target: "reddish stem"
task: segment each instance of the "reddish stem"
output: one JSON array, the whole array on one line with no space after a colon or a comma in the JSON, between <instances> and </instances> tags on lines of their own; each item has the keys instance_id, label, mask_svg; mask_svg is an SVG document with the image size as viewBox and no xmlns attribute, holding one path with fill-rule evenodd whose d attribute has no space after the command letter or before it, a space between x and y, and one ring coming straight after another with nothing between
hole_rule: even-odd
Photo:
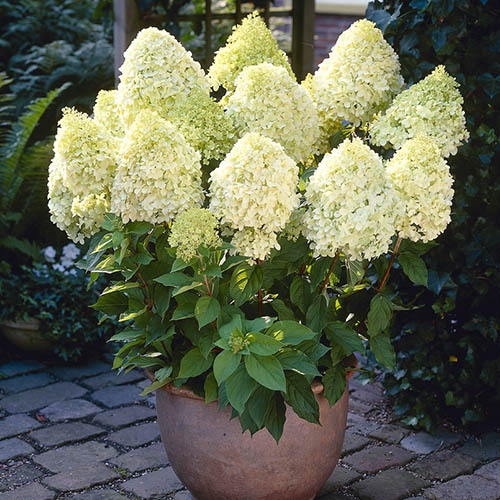
<instances>
[{"instance_id":1,"label":"reddish stem","mask_svg":"<svg viewBox=\"0 0 500 500\"><path fill-rule=\"evenodd\" d=\"M140 271L137 271L137 274L141 281L146 291L147 298L148 304L147 308L150 313L153 307L153 301L152 301L149 288Z\"/></svg>"},{"instance_id":2,"label":"reddish stem","mask_svg":"<svg viewBox=\"0 0 500 500\"><path fill-rule=\"evenodd\" d=\"M323 282L320 290L320 294L322 294L326 288L327 285L329 281L329 279L331 275L339 257L339 252L337 252L334 258L325 278Z\"/></svg>"},{"instance_id":3,"label":"reddish stem","mask_svg":"<svg viewBox=\"0 0 500 500\"><path fill-rule=\"evenodd\" d=\"M398 238L393 251L391 257L388 267L385 273L378 289L379 294L380 293L385 285L387 281L392 267L399 249L402 239Z\"/></svg>"}]
</instances>

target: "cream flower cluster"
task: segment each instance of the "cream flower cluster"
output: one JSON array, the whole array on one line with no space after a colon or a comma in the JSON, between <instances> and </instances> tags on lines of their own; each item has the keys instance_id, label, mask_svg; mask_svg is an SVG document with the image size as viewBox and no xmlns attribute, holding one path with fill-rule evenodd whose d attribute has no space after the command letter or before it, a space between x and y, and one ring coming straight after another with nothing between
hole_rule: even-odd
<instances>
[{"instance_id":1,"label":"cream flower cluster","mask_svg":"<svg viewBox=\"0 0 500 500\"><path fill-rule=\"evenodd\" d=\"M208 95L210 88L209 84L201 67L172 35L165 31L154 28L146 28L141 31L130 45L124 55L125 60L120 69L121 73L117 96L125 128L129 127L138 113L144 109L154 110L163 117L168 119L170 110L175 106L177 100L185 98L195 89L203 91Z\"/></svg>"},{"instance_id":2,"label":"cream flower cluster","mask_svg":"<svg viewBox=\"0 0 500 500\"><path fill-rule=\"evenodd\" d=\"M247 133L236 144L217 169L213 171L210 177L210 210L220 218L223 225L236 233L232 241L240 254L257 259L265 259L273 248L279 248L276 234L284 228L294 210L298 206L299 198L297 191L298 175L298 168L292 159L287 156L282 146L259 133Z\"/></svg>"},{"instance_id":3,"label":"cream flower cluster","mask_svg":"<svg viewBox=\"0 0 500 500\"><path fill-rule=\"evenodd\" d=\"M171 228L171 232L168 240L170 245L177 249L177 257L188 263L196 254L200 247L213 248L217 248L222 244L222 240L218 234L218 230L219 224L217 219L209 210L200 208L191 208L177 216Z\"/></svg>"},{"instance_id":4,"label":"cream flower cluster","mask_svg":"<svg viewBox=\"0 0 500 500\"><path fill-rule=\"evenodd\" d=\"M288 62L287 56L278 46L277 42L256 11L245 18L240 25L233 28L233 32L228 39L225 46L219 49L208 72L208 78L215 91L222 85L229 93L235 89L235 81L240 72L247 66L255 65L264 62L268 62L274 65L284 67L294 80L294 74Z\"/></svg>"},{"instance_id":5,"label":"cream flower cluster","mask_svg":"<svg viewBox=\"0 0 500 500\"><path fill-rule=\"evenodd\" d=\"M284 67L275 66L269 63L262 63L244 68L236 79L236 89L227 101L226 110L228 115L232 117L241 135L247 132L257 132L268 137L282 145L289 156L296 161L305 160L311 153L319 135L318 120L315 106L306 90L294 81Z\"/></svg>"},{"instance_id":6,"label":"cream flower cluster","mask_svg":"<svg viewBox=\"0 0 500 500\"><path fill-rule=\"evenodd\" d=\"M109 210L110 190L116 168L116 154L115 143L109 134L93 120L86 115L65 107L58 129L54 146L55 155L49 168L48 193L48 203L52 221L74 241L83 242L84 238L90 236L98 231L104 215Z\"/></svg>"},{"instance_id":7,"label":"cream flower cluster","mask_svg":"<svg viewBox=\"0 0 500 500\"><path fill-rule=\"evenodd\" d=\"M151 110L143 110L137 116L123 141L120 153L120 160L112 188L111 211L121 216L123 221L147 221L154 224L171 221L179 212L202 205L203 195L201 184L201 176L200 155L185 140L176 127Z\"/></svg>"},{"instance_id":8,"label":"cream flower cluster","mask_svg":"<svg viewBox=\"0 0 500 500\"><path fill-rule=\"evenodd\" d=\"M306 201L309 206L304 217L305 235L310 241L315 254L333 257L337 251L343 252L351 259L355 260L375 258L388 251L391 239L395 232L395 222L398 208L397 195L386 179L382 159L358 138L346 140L337 148L325 156L312 176L306 190Z\"/></svg>"},{"instance_id":9,"label":"cream flower cluster","mask_svg":"<svg viewBox=\"0 0 500 500\"><path fill-rule=\"evenodd\" d=\"M434 239L445 230L451 219L450 215L453 196L454 192L452 188L453 180L447 162L442 158L439 148L429 136L417 136L404 144L387 164L387 174L399 195L403 212L397 223L397 227L400 237L416 241L422 240L426 242Z\"/></svg>"},{"instance_id":10,"label":"cream flower cluster","mask_svg":"<svg viewBox=\"0 0 500 500\"><path fill-rule=\"evenodd\" d=\"M454 78L448 74L443 66L438 66L432 73L397 96L385 113L375 121L370 128L370 135L372 144L383 146L391 145L394 149L398 149L408 140L419 134L424 134L432 137L440 149L444 157L456 154L458 146L467 141L469 134L465 127L465 116L462 108L463 98L458 90L458 84Z\"/></svg>"},{"instance_id":11,"label":"cream flower cluster","mask_svg":"<svg viewBox=\"0 0 500 500\"><path fill-rule=\"evenodd\" d=\"M371 120L375 113L386 108L401 90L403 85L398 57L392 48L384 39L381 31L371 22L367 20L356 21L348 30L343 32L327 58L322 62L312 78L306 80L305 87L310 90L313 100L317 105L321 123L325 134L331 135L338 121L343 119L358 125Z\"/></svg>"},{"instance_id":12,"label":"cream flower cluster","mask_svg":"<svg viewBox=\"0 0 500 500\"><path fill-rule=\"evenodd\" d=\"M94 119L97 124L104 128L113 136L117 138L122 138L124 135L124 131L121 123L121 119L119 114L117 100L117 90L101 90L98 94L93 109Z\"/></svg>"}]
</instances>

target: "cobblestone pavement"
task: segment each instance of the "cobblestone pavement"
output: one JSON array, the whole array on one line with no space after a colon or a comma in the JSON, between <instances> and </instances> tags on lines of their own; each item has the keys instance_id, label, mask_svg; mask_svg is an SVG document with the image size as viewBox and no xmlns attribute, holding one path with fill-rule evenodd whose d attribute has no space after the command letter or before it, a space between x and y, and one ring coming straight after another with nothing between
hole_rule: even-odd
<instances>
[{"instance_id":1,"label":"cobblestone pavement","mask_svg":"<svg viewBox=\"0 0 500 500\"><path fill-rule=\"evenodd\" d=\"M142 373L134 371L119 377L110 371L110 362L98 361L81 367L49 368L37 362L13 362L0 367L0 500L95 500L156 499L191 500L190 496L174 473L161 444L155 417L153 396L143 398L138 395L147 384ZM351 388L350 410L342 458L336 469L319 494L320 500L395 500L399 499L478 500L495 500L500 498L500 432L488 432L476 440L446 431L433 437L425 432L414 432L398 423L384 423L379 411L384 405L381 389L376 385L363 386L353 381Z\"/></svg>"}]
</instances>

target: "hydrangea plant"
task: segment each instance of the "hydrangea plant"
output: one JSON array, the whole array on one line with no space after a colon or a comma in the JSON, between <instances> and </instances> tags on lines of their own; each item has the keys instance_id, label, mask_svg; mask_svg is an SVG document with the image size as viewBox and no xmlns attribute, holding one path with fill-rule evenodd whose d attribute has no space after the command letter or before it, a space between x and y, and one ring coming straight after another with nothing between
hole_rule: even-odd
<instances>
[{"instance_id":1,"label":"hydrangea plant","mask_svg":"<svg viewBox=\"0 0 500 500\"><path fill-rule=\"evenodd\" d=\"M126 52L119 89L98 95L93 119L68 109L60 123L49 181L49 202L54 222L77 242L92 235L89 252L81 264L95 280L100 273L110 273L112 282L93 307L108 317L117 317L125 328L112 339L125 343L115 357L115 367L125 371L137 366L148 368L155 378L145 394L167 384L186 385L209 402L231 407L245 432L266 428L278 442L284 426L286 402L303 419L319 424L319 407L310 386L313 379L321 380L326 398L333 405L345 391L349 355L369 349L382 364L393 368L395 359L388 331L393 311L413 306L400 302L388 282L391 266L401 266L412 283L426 285L428 274L421 256L450 221L453 182L445 157L467 138L460 98L454 79L441 67L420 83L404 91L397 56L371 21L358 21L342 35L326 61L301 84L297 83L287 61L261 19L253 13L233 32L226 46L219 51L207 76L173 37L153 27L142 31ZM216 102L209 89L224 89L226 94Z\"/></svg>"}]
</instances>

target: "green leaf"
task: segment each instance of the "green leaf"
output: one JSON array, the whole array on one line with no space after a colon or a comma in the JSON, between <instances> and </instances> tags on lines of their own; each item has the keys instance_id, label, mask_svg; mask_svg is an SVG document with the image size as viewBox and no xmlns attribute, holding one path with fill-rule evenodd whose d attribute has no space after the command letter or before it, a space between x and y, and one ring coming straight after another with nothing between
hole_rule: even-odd
<instances>
[{"instance_id":1,"label":"green leaf","mask_svg":"<svg viewBox=\"0 0 500 500\"><path fill-rule=\"evenodd\" d=\"M375 356L376 360L390 370L394 370L396 365L396 359L394 349L390 340L389 335L383 334L370 338L370 349Z\"/></svg>"},{"instance_id":2,"label":"green leaf","mask_svg":"<svg viewBox=\"0 0 500 500\"><path fill-rule=\"evenodd\" d=\"M422 285L427 287L428 279L428 273L424 260L409 252L404 252L399 255L398 260L404 272L412 282L418 285Z\"/></svg>"},{"instance_id":3,"label":"green leaf","mask_svg":"<svg viewBox=\"0 0 500 500\"><path fill-rule=\"evenodd\" d=\"M243 333L254 332L259 332L271 326L273 322L274 322L276 318L265 316L252 320L248 320L244 319L243 322Z\"/></svg>"},{"instance_id":4,"label":"green leaf","mask_svg":"<svg viewBox=\"0 0 500 500\"><path fill-rule=\"evenodd\" d=\"M310 384L304 376L293 371L289 371L286 375L287 386L287 390L284 396L285 401L290 405L299 417L309 422L319 424L319 406Z\"/></svg>"},{"instance_id":5,"label":"green leaf","mask_svg":"<svg viewBox=\"0 0 500 500\"><path fill-rule=\"evenodd\" d=\"M160 381L162 382L169 378L172 373L173 369L171 366L170 366L159 369L155 373L155 378Z\"/></svg>"},{"instance_id":6,"label":"green leaf","mask_svg":"<svg viewBox=\"0 0 500 500\"><path fill-rule=\"evenodd\" d=\"M250 397L247 403L247 407L249 411L250 415L259 428L262 428L268 408L269 403L273 397L273 391L270 390L260 385L253 393Z\"/></svg>"},{"instance_id":7,"label":"green leaf","mask_svg":"<svg viewBox=\"0 0 500 500\"><path fill-rule=\"evenodd\" d=\"M178 320L190 318L195 316L195 308L196 302L190 300L188 301L184 301L179 303L176 309L173 311L172 320ZM177 299L178 299L184 296L178 296Z\"/></svg>"},{"instance_id":8,"label":"green leaf","mask_svg":"<svg viewBox=\"0 0 500 500\"><path fill-rule=\"evenodd\" d=\"M348 277L348 285L353 286L360 282L364 275L366 267L366 261L354 261L346 260L347 273Z\"/></svg>"},{"instance_id":9,"label":"green leaf","mask_svg":"<svg viewBox=\"0 0 500 500\"><path fill-rule=\"evenodd\" d=\"M154 303L157 311L160 315L163 320L169 307L172 293L172 289L157 285L156 284L154 291Z\"/></svg>"},{"instance_id":10,"label":"green leaf","mask_svg":"<svg viewBox=\"0 0 500 500\"><path fill-rule=\"evenodd\" d=\"M290 349L286 349L279 353L278 353L276 357L281 364L284 370L292 370L305 375L321 376L320 373L313 362L304 353Z\"/></svg>"},{"instance_id":11,"label":"green leaf","mask_svg":"<svg viewBox=\"0 0 500 500\"><path fill-rule=\"evenodd\" d=\"M205 403L209 403L215 401L218 395L218 388L216 380L214 374L210 373L206 378L204 384L205 399Z\"/></svg>"},{"instance_id":12,"label":"green leaf","mask_svg":"<svg viewBox=\"0 0 500 500\"><path fill-rule=\"evenodd\" d=\"M326 330L327 337L330 341L340 345L347 353L360 352L364 352L364 346L362 341L357 332L346 323L339 321L328 323Z\"/></svg>"},{"instance_id":13,"label":"green leaf","mask_svg":"<svg viewBox=\"0 0 500 500\"><path fill-rule=\"evenodd\" d=\"M240 413L244 412L245 405L250 396L257 387L257 383L249 376L243 364L240 364L236 371L225 381L224 385L227 398L232 407Z\"/></svg>"},{"instance_id":14,"label":"green leaf","mask_svg":"<svg viewBox=\"0 0 500 500\"><path fill-rule=\"evenodd\" d=\"M171 380L172 379L168 378L162 381L158 380L157 380L152 383L144 389L140 395L141 396L145 396L158 389L168 384Z\"/></svg>"},{"instance_id":15,"label":"green leaf","mask_svg":"<svg viewBox=\"0 0 500 500\"><path fill-rule=\"evenodd\" d=\"M174 272L172 273L168 273L154 279L154 281L158 282L165 286L179 287L189 285L193 283L193 278L185 274L178 272Z\"/></svg>"},{"instance_id":16,"label":"green leaf","mask_svg":"<svg viewBox=\"0 0 500 500\"><path fill-rule=\"evenodd\" d=\"M267 330L266 335L272 336L276 339L287 345L296 345L306 340L312 339L317 335L310 328L295 321L288 320L284 321L279 321L275 323Z\"/></svg>"},{"instance_id":17,"label":"green leaf","mask_svg":"<svg viewBox=\"0 0 500 500\"><path fill-rule=\"evenodd\" d=\"M123 293L119 292L115 292L109 293L100 296L96 303L90 306L92 308L99 311L111 316L118 315L126 311L128 307L128 298Z\"/></svg>"},{"instance_id":18,"label":"green leaf","mask_svg":"<svg viewBox=\"0 0 500 500\"><path fill-rule=\"evenodd\" d=\"M384 295L379 293L373 297L370 303L370 309L367 316L367 328L370 336L374 336L385 330L388 326L392 316L392 310L393 310L391 301Z\"/></svg>"},{"instance_id":19,"label":"green leaf","mask_svg":"<svg viewBox=\"0 0 500 500\"><path fill-rule=\"evenodd\" d=\"M135 221L127 223L126 228L127 232L134 234L139 235L139 236L145 234L155 227L151 223L147 222L138 221Z\"/></svg>"},{"instance_id":20,"label":"green leaf","mask_svg":"<svg viewBox=\"0 0 500 500\"><path fill-rule=\"evenodd\" d=\"M120 282L112 285L104 289L104 290L101 295L107 295L105 294L113 293L118 291L122 291L133 288L137 288L140 286L139 283L135 282Z\"/></svg>"},{"instance_id":21,"label":"green leaf","mask_svg":"<svg viewBox=\"0 0 500 500\"><path fill-rule=\"evenodd\" d=\"M314 340L307 340L297 345L298 349L306 354L308 358L313 361L317 361L325 355L331 348Z\"/></svg>"},{"instance_id":22,"label":"green leaf","mask_svg":"<svg viewBox=\"0 0 500 500\"><path fill-rule=\"evenodd\" d=\"M240 315L236 314L229 317L231 318L226 322L226 320L222 325L221 322L222 318L221 317L222 315L219 316L218 321L218 328L219 334L223 339L228 339L236 327L240 331L243 329L242 324L242 319ZM223 319L227 320L227 316Z\"/></svg>"},{"instance_id":23,"label":"green leaf","mask_svg":"<svg viewBox=\"0 0 500 500\"><path fill-rule=\"evenodd\" d=\"M217 317L221 309L219 302L213 297L209 296L204 296L199 298L196 304L195 309L195 316L198 322L200 329L217 319Z\"/></svg>"},{"instance_id":24,"label":"green leaf","mask_svg":"<svg viewBox=\"0 0 500 500\"><path fill-rule=\"evenodd\" d=\"M323 376L322 381L324 388L324 394L326 398L329 402L332 407L342 396L346 388L346 378L345 369L338 365L328 369Z\"/></svg>"},{"instance_id":25,"label":"green leaf","mask_svg":"<svg viewBox=\"0 0 500 500\"><path fill-rule=\"evenodd\" d=\"M321 257L315 261L311 267L310 275L311 285L311 290L316 290L320 284L324 282L329 269L332 263L332 258L326 257Z\"/></svg>"},{"instance_id":26,"label":"green leaf","mask_svg":"<svg viewBox=\"0 0 500 500\"><path fill-rule=\"evenodd\" d=\"M172 273L183 270L184 269L190 266L190 263L188 262L183 261L182 259L176 258L172 265L171 273L172 271Z\"/></svg>"},{"instance_id":27,"label":"green leaf","mask_svg":"<svg viewBox=\"0 0 500 500\"><path fill-rule=\"evenodd\" d=\"M264 422L265 427L276 441L278 443L282 435L286 417L286 407L284 403L283 398L280 393L274 393L272 398L268 406Z\"/></svg>"},{"instance_id":28,"label":"green leaf","mask_svg":"<svg viewBox=\"0 0 500 500\"><path fill-rule=\"evenodd\" d=\"M261 333L255 332L247 335L246 337L249 342L248 348L252 353L264 356L272 355L279 351L283 346L281 342L270 336Z\"/></svg>"},{"instance_id":29,"label":"green leaf","mask_svg":"<svg viewBox=\"0 0 500 500\"><path fill-rule=\"evenodd\" d=\"M235 354L231 351L221 351L216 357L214 361L213 370L214 375L216 380L219 385L227 379L238 367L240 363L241 359L241 353L237 353Z\"/></svg>"},{"instance_id":30,"label":"green leaf","mask_svg":"<svg viewBox=\"0 0 500 500\"><path fill-rule=\"evenodd\" d=\"M231 277L230 284L230 295L235 301L235 305L238 307L250 299L258 291L262 284L263 278L262 271L258 265L252 266L245 262L238 264Z\"/></svg>"},{"instance_id":31,"label":"green leaf","mask_svg":"<svg viewBox=\"0 0 500 500\"><path fill-rule=\"evenodd\" d=\"M249 375L261 385L272 390L286 391L286 382L283 369L279 361L275 358L271 356L262 356L255 354L251 354L245 357L245 366Z\"/></svg>"},{"instance_id":32,"label":"green leaf","mask_svg":"<svg viewBox=\"0 0 500 500\"><path fill-rule=\"evenodd\" d=\"M198 347L193 348L182 358L180 366L180 370L177 378L179 379L195 377L201 374L210 368L212 364L212 356L209 356L206 360L200 351Z\"/></svg>"},{"instance_id":33,"label":"green leaf","mask_svg":"<svg viewBox=\"0 0 500 500\"><path fill-rule=\"evenodd\" d=\"M280 299L275 299L271 304L271 305L278 315L280 320L295 320L295 315L293 311L287 306L286 305L284 301Z\"/></svg>"},{"instance_id":34,"label":"green leaf","mask_svg":"<svg viewBox=\"0 0 500 500\"><path fill-rule=\"evenodd\" d=\"M307 310L312 299L309 283L301 276L295 276L291 284L290 289L290 301L294 304L305 314Z\"/></svg>"},{"instance_id":35,"label":"green leaf","mask_svg":"<svg viewBox=\"0 0 500 500\"><path fill-rule=\"evenodd\" d=\"M317 295L314 299L312 303L307 310L306 317L306 323L314 332L321 333L327 322L326 316L327 310L327 301L323 295Z\"/></svg>"}]
</instances>

